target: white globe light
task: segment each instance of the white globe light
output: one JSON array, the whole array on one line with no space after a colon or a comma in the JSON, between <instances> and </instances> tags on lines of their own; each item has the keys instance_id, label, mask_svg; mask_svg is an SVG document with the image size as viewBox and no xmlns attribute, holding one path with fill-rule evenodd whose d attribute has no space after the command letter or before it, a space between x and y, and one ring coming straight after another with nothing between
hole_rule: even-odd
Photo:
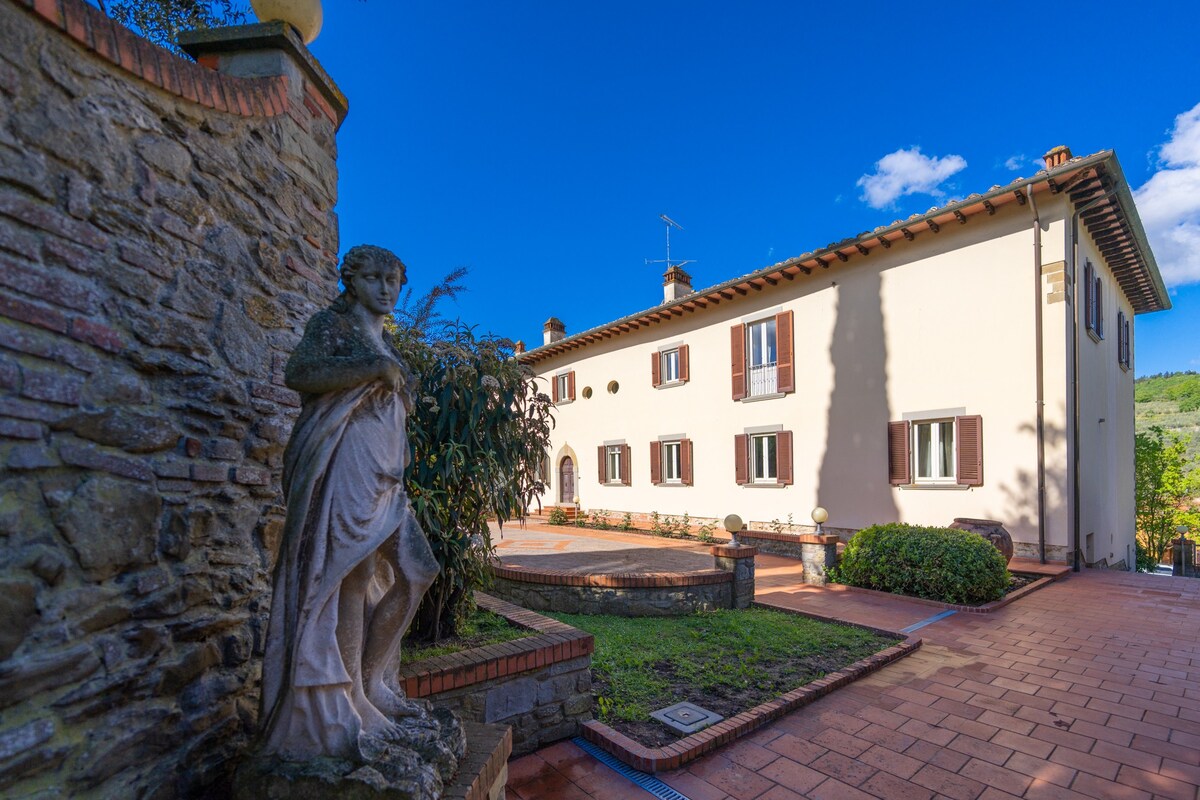
<instances>
[{"instance_id":1,"label":"white globe light","mask_svg":"<svg viewBox=\"0 0 1200 800\"><path fill-rule=\"evenodd\" d=\"M828 519L828 511L824 508L819 506L812 510L811 518L819 525L825 523Z\"/></svg>"}]
</instances>

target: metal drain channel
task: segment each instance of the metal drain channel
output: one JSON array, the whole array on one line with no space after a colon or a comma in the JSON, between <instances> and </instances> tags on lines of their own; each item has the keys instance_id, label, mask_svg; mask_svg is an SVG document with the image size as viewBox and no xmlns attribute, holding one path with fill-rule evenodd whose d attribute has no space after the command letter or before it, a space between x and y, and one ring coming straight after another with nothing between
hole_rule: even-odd
<instances>
[{"instance_id":1,"label":"metal drain channel","mask_svg":"<svg viewBox=\"0 0 1200 800\"><path fill-rule=\"evenodd\" d=\"M922 620L907 627L901 629L900 633L908 634L928 625L939 621L957 613L957 610L946 610L932 617Z\"/></svg>"},{"instance_id":2,"label":"metal drain channel","mask_svg":"<svg viewBox=\"0 0 1200 800\"><path fill-rule=\"evenodd\" d=\"M620 761L607 752L581 737L575 737L572 742L606 766L612 769L638 786L661 800L690 800L686 796L661 781L652 775L637 770Z\"/></svg>"}]
</instances>

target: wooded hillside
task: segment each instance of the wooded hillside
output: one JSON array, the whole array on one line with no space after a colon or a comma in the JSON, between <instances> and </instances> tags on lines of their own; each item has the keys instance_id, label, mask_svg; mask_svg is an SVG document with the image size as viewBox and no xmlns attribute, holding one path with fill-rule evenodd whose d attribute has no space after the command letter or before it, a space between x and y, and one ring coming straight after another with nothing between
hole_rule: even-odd
<instances>
[{"instance_id":1,"label":"wooded hillside","mask_svg":"<svg viewBox=\"0 0 1200 800\"><path fill-rule=\"evenodd\" d=\"M1135 399L1136 429L1140 432L1154 425L1160 426L1168 432L1190 436L1192 440L1187 451L1189 460L1193 460L1200 456L1200 373L1190 372L1166 373L1138 378L1135 383Z\"/></svg>"}]
</instances>

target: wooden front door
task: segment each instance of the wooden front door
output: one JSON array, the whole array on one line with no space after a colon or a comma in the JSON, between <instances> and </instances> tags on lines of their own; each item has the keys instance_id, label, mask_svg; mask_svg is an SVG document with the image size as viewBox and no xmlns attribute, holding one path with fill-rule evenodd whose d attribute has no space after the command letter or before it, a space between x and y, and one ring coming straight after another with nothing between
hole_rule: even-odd
<instances>
[{"instance_id":1,"label":"wooden front door","mask_svg":"<svg viewBox=\"0 0 1200 800\"><path fill-rule=\"evenodd\" d=\"M569 456L565 456L560 463L559 474L559 502L565 504L572 504L575 491L575 482L573 461Z\"/></svg>"}]
</instances>

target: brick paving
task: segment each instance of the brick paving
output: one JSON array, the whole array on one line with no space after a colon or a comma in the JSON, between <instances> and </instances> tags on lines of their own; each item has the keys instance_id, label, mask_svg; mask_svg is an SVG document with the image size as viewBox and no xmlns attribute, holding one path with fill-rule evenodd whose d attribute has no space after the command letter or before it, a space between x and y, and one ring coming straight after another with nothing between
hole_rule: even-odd
<instances>
[{"instance_id":1,"label":"brick paving","mask_svg":"<svg viewBox=\"0 0 1200 800\"><path fill-rule=\"evenodd\" d=\"M925 644L919 652L678 770L656 776L692 800L788 800L792 798L960 798L964 800L1111 798L1197 800L1200 783L1200 580L1090 570L1051 585L989 615L957 614L919 630ZM588 798L610 800L652 797L569 742L561 742L510 763L509 796L521 800ZM895 629L932 616L937 610L900 599L883 599L835 589L816 589L799 583L797 561L759 556L759 600Z\"/></svg>"}]
</instances>

